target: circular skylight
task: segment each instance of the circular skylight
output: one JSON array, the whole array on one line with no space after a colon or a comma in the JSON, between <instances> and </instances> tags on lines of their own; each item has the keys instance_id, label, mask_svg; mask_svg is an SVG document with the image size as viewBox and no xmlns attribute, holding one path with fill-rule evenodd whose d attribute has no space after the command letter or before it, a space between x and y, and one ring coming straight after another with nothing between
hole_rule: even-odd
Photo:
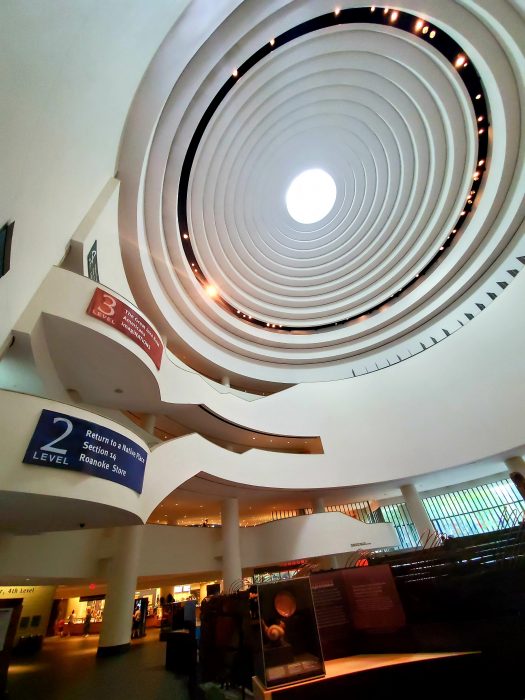
<instances>
[{"instance_id":1,"label":"circular skylight","mask_svg":"<svg viewBox=\"0 0 525 700\"><path fill-rule=\"evenodd\" d=\"M286 204L288 212L293 219L302 224L309 224L317 222L324 218L334 206L337 192L335 183L332 177L325 171L317 168L304 171L293 179L286 193Z\"/></svg>"}]
</instances>

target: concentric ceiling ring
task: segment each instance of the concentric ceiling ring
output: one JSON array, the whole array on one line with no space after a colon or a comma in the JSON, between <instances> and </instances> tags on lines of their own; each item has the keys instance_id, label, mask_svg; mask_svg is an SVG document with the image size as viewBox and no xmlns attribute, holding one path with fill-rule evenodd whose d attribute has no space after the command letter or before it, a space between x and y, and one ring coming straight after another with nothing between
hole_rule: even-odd
<instances>
[{"instance_id":1,"label":"concentric ceiling ring","mask_svg":"<svg viewBox=\"0 0 525 700\"><path fill-rule=\"evenodd\" d=\"M472 60L444 31L442 21L424 21L405 12L357 8L313 17L252 50L268 30L268 19L252 26L231 20L231 26L247 33L234 44L253 48L221 87L227 56L214 65L207 53L197 54L171 93L153 134L144 184L144 225L140 258L158 309L147 309L158 320L159 312L186 345L228 370L237 363L237 372L274 381L295 381L286 369L301 368L300 381L328 376L348 376L355 365L411 336L444 313L472 284L474 269L465 274L474 252L485 269L497 245L479 215L482 180L488 156L489 117L487 101ZM332 213L317 224L300 225L289 216L283 200L287 185L303 168L321 167L335 178L338 194ZM285 28L285 12L272 18L276 30ZM220 29L222 39L228 36L228 21Z\"/></svg>"}]
</instances>

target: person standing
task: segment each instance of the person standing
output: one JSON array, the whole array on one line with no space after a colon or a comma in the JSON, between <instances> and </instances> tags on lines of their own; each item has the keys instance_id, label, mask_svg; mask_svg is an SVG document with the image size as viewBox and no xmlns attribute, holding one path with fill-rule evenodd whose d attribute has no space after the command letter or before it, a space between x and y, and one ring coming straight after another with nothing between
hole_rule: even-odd
<instances>
[{"instance_id":1,"label":"person standing","mask_svg":"<svg viewBox=\"0 0 525 700\"><path fill-rule=\"evenodd\" d=\"M83 636L86 637L89 635L90 626L91 618L92 620L91 609L87 608L85 617L84 622L83 632Z\"/></svg>"},{"instance_id":2,"label":"person standing","mask_svg":"<svg viewBox=\"0 0 525 700\"><path fill-rule=\"evenodd\" d=\"M138 605L135 610L133 615L132 628L132 633L131 638L138 638L140 635L141 611Z\"/></svg>"},{"instance_id":3,"label":"person standing","mask_svg":"<svg viewBox=\"0 0 525 700\"><path fill-rule=\"evenodd\" d=\"M67 636L72 636L73 631L74 623L75 610L72 610L68 618L67 623Z\"/></svg>"}]
</instances>

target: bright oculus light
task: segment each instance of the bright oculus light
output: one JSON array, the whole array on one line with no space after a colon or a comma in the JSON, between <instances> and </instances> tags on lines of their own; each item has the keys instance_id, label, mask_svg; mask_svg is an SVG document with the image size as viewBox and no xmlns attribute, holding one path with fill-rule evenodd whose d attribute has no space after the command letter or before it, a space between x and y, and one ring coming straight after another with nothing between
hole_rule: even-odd
<instances>
[{"instance_id":1,"label":"bright oculus light","mask_svg":"<svg viewBox=\"0 0 525 700\"><path fill-rule=\"evenodd\" d=\"M317 168L304 171L293 179L286 193L286 204L288 212L293 219L302 224L310 224L320 221L330 212L334 205L337 192L334 180L326 171Z\"/></svg>"}]
</instances>

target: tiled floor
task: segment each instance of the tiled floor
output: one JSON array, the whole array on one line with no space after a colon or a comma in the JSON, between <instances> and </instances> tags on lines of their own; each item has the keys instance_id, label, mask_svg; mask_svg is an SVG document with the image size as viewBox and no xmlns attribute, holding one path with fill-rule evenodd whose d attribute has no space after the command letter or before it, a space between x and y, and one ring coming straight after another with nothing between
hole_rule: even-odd
<instances>
[{"instance_id":1,"label":"tiled floor","mask_svg":"<svg viewBox=\"0 0 525 700\"><path fill-rule=\"evenodd\" d=\"M166 644L158 641L159 632L149 631L146 638L133 641L131 650L124 655L103 659L96 659L98 636L62 638L54 637L45 640L42 650L36 656L23 659L13 659L8 674L8 700L188 700L189 696L184 679L178 678L164 668Z\"/></svg>"}]
</instances>

